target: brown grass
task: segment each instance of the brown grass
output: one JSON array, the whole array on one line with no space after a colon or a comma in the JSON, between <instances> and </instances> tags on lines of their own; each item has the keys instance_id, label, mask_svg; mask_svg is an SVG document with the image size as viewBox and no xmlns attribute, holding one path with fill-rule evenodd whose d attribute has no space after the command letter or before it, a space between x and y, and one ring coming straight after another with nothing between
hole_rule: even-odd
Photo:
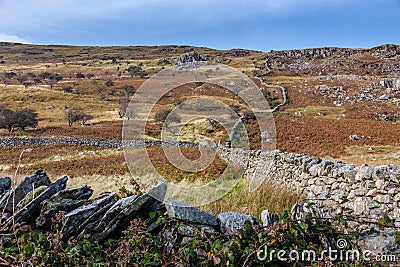
<instances>
[{"instance_id":1,"label":"brown grass","mask_svg":"<svg viewBox=\"0 0 400 267\"><path fill-rule=\"evenodd\" d=\"M233 211L252 215L259 218L262 210L267 209L272 213L279 214L285 210L289 209L296 203L300 202L304 199L293 190L276 181L272 181L264 182L258 189L253 192L249 192L249 185L248 180L241 179L232 191L228 193L223 197L213 203L201 207L205 210L217 214L228 211Z\"/></svg>"},{"instance_id":2,"label":"brown grass","mask_svg":"<svg viewBox=\"0 0 400 267\"><path fill-rule=\"evenodd\" d=\"M199 181L204 182L208 182L213 181L218 179L225 170L226 166L227 166L226 162L221 159L217 156L211 164L205 169L201 171L197 172L190 172L181 170L177 168L170 163L160 147L148 147L147 152L151 161L159 174L163 176L166 180L178 182L182 181L193 182ZM195 160L200 156L199 152L197 148L186 148L181 148L182 153L187 159L191 160Z\"/></svg>"}]
</instances>

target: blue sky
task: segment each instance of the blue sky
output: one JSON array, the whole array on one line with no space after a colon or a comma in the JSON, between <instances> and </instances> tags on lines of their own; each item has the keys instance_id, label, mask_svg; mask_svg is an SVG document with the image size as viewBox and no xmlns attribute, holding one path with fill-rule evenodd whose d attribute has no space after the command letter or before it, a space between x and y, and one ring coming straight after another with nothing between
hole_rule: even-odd
<instances>
[{"instance_id":1,"label":"blue sky","mask_svg":"<svg viewBox=\"0 0 400 267\"><path fill-rule=\"evenodd\" d=\"M167 0L0 0L0 41L25 42L39 44L104 45L163 45L170 44L204 46L218 49L245 48L266 51L273 50L329 46L350 47L370 47L387 43L400 44L400 0L246 0Z\"/></svg>"}]
</instances>

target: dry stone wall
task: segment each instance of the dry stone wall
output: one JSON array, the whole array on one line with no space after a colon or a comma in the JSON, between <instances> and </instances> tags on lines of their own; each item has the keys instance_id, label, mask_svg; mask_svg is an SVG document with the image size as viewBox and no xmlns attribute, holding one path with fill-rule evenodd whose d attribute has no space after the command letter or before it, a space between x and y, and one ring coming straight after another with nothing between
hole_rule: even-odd
<instances>
[{"instance_id":1,"label":"dry stone wall","mask_svg":"<svg viewBox=\"0 0 400 267\"><path fill-rule=\"evenodd\" d=\"M353 215L366 216L373 218L379 218L385 215L396 221L395 225L400 227L400 208L399 165L375 166L370 165L356 166L340 162L332 162L301 154L296 154L277 151L247 151L240 149L232 149L220 145L215 148L219 155L225 159L241 165L245 168L245 174L250 179L263 179L266 183L271 180L281 181L323 208L325 216L333 216L349 209ZM80 145L97 146L107 148L121 148L125 146L146 146L150 145L163 146L184 146L197 147L199 143L180 142L145 141L141 140L122 141L118 140L90 140L70 138L0 138L0 146L43 145L49 145L59 143L64 143L72 145Z\"/></svg>"},{"instance_id":2,"label":"dry stone wall","mask_svg":"<svg viewBox=\"0 0 400 267\"><path fill-rule=\"evenodd\" d=\"M246 176L250 179L256 179L265 178L264 182L275 180L281 181L303 195L309 200L319 204L325 215L333 216L349 209L353 215L366 216L373 218L379 218L385 215L396 220L396 226L400 226L400 198L399 177L400 165L379 166L365 165L357 167L353 165L340 162L332 162L301 154L286 153L279 151L246 151L239 149L230 149L219 145L218 152L222 157L244 166Z\"/></svg>"}]
</instances>

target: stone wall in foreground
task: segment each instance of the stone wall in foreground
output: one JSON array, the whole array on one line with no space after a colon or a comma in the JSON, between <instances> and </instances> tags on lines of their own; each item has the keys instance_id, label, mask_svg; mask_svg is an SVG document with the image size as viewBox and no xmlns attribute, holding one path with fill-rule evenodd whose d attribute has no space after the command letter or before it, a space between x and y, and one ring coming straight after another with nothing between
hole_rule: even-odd
<instances>
[{"instance_id":1,"label":"stone wall in foreground","mask_svg":"<svg viewBox=\"0 0 400 267\"><path fill-rule=\"evenodd\" d=\"M396 220L396 226L400 226L400 196L399 177L400 165L379 166L365 165L357 167L353 165L340 162L332 162L301 154L296 154L277 151L247 151L239 149L230 149L223 146L217 146L217 151L220 156L225 159L241 165L245 168L246 176L250 179L254 179L259 183L271 180L278 180L302 194L308 199L319 204L323 209L326 216L332 216L348 209L350 214L377 218L386 215ZM96 146L106 148L121 148L125 146L135 147L148 146L176 146L197 147L198 143L172 141L171 142L135 140L124 141L116 140L91 140L71 138L0 138L0 146L14 146L47 145L62 143L72 145L79 145Z\"/></svg>"},{"instance_id":2,"label":"stone wall in foreground","mask_svg":"<svg viewBox=\"0 0 400 267\"><path fill-rule=\"evenodd\" d=\"M400 226L400 196L399 177L400 165L379 166L365 165L357 167L353 165L340 162L332 162L300 154L287 153L279 151L244 151L240 149L230 149L223 147L218 147L219 153L224 159L228 159L245 167L246 176L250 179L266 179L262 182L270 180L280 180L290 187L302 194L308 199L319 204L323 208L325 215L333 216L347 209L351 209L350 213L354 215L373 217L379 217L386 215L396 220L396 226Z\"/></svg>"}]
</instances>

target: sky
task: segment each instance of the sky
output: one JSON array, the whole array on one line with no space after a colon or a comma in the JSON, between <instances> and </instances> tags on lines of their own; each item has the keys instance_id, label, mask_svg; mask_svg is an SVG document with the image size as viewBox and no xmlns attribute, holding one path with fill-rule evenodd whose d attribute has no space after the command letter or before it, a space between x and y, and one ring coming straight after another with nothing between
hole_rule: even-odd
<instances>
[{"instance_id":1,"label":"sky","mask_svg":"<svg viewBox=\"0 0 400 267\"><path fill-rule=\"evenodd\" d=\"M118 45L185 45L202 46L219 49L243 48L263 51L331 46L346 47L372 47L388 43L400 44L400 0L167 0L0 0L0 41L40 44L91 45L103 46Z\"/></svg>"}]
</instances>

